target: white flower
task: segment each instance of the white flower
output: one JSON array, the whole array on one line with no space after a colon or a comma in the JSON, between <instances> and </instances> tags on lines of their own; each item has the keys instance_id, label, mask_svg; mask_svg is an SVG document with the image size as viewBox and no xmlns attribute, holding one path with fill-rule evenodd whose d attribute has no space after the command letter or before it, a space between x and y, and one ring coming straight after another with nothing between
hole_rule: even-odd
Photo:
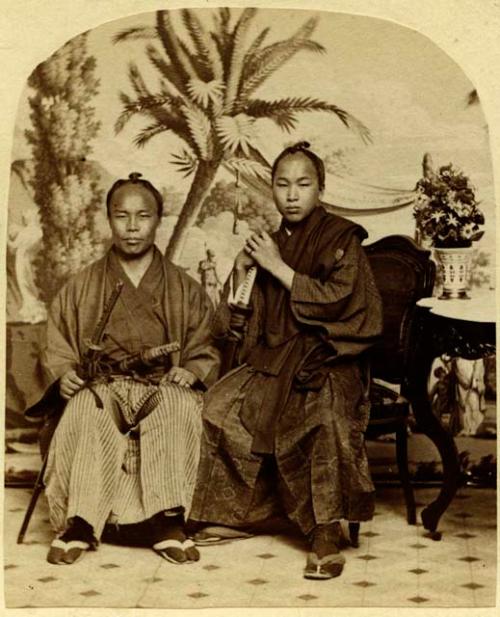
<instances>
[{"instance_id":1,"label":"white flower","mask_svg":"<svg viewBox=\"0 0 500 617\"><path fill-rule=\"evenodd\" d=\"M438 222L445 216L445 213L442 211L436 211L432 212L430 217L433 221Z\"/></svg>"},{"instance_id":2,"label":"white flower","mask_svg":"<svg viewBox=\"0 0 500 617\"><path fill-rule=\"evenodd\" d=\"M448 214L447 217L447 222L450 226L454 227L458 226L459 221L458 220L456 217L450 214Z\"/></svg>"},{"instance_id":3,"label":"white flower","mask_svg":"<svg viewBox=\"0 0 500 617\"><path fill-rule=\"evenodd\" d=\"M469 222L464 225L460 232L460 234L463 238L468 239L469 239L473 236L474 232L474 224Z\"/></svg>"},{"instance_id":4,"label":"white flower","mask_svg":"<svg viewBox=\"0 0 500 617\"><path fill-rule=\"evenodd\" d=\"M470 216L470 206L459 201L458 201L450 205L452 208L457 215L461 217L465 217Z\"/></svg>"}]
</instances>

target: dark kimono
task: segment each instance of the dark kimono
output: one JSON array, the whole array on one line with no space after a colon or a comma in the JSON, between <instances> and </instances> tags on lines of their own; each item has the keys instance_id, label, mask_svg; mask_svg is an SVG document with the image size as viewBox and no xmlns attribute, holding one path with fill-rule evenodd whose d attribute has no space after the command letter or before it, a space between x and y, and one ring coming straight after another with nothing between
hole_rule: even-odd
<instances>
[{"instance_id":1,"label":"dark kimono","mask_svg":"<svg viewBox=\"0 0 500 617\"><path fill-rule=\"evenodd\" d=\"M317 525L340 519L359 521L371 518L374 506L374 489L370 478L363 436L369 417L367 351L380 335L382 326L381 302L367 259L360 244L367 234L361 227L327 212L319 205L308 218L290 230L282 226L274 236L283 259L296 272L290 292L265 271L260 271L252 295L252 312L240 354L241 365L229 373L210 389L206 396L201 460L191 514L193 520L236 526L252 524L273 516L278 503L306 535ZM229 329L230 309L224 300L217 311L214 323L214 335L223 340Z\"/></svg>"}]
</instances>

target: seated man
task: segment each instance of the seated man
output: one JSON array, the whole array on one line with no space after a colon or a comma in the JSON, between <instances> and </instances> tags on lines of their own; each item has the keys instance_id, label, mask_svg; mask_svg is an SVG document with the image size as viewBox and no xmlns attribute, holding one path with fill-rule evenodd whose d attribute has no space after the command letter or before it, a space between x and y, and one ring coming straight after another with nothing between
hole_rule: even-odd
<instances>
[{"instance_id":1,"label":"seated man","mask_svg":"<svg viewBox=\"0 0 500 617\"><path fill-rule=\"evenodd\" d=\"M238 257L216 314L214 335L222 339L243 324L233 301L251 266L258 265L258 273L251 297L251 312L239 353L241 366L227 374L206 393L202 455L190 519L196 521L246 529L275 515L277 504L312 543L304 575L308 578L329 578L341 574L344 558L340 551L346 541L342 534L341 519L357 522L370 519L374 509L374 488L370 478L363 436L369 419L368 374L364 352L377 340L382 328L381 303L368 262L360 244L367 234L359 225L327 212L319 203L325 180L324 164L303 142L282 151L272 167L272 187L276 205L283 218L280 229L271 237L265 232L253 234ZM200 544L218 540L206 530L196 533Z\"/></svg>"},{"instance_id":2,"label":"seated man","mask_svg":"<svg viewBox=\"0 0 500 617\"><path fill-rule=\"evenodd\" d=\"M129 179L116 181L107 195L107 213L114 243L106 255L69 280L53 301L48 320L47 345L41 358L50 392L67 402L51 442L44 481L52 525L57 534L48 554L48 562L70 565L88 549L95 549L107 522L128 526L141 522L141 534L162 557L177 563L197 560L200 554L184 533L184 519L190 508L199 458L201 431L202 390L218 374L218 353L210 344L209 324L212 312L211 302L200 286L179 268L163 258L154 244L155 234L161 219L163 204L161 194L136 172ZM107 301L121 281L121 290L105 325L96 378L85 381L81 372L81 365ZM177 348L168 359L155 366L136 366L128 361L135 354L168 343Z\"/></svg>"}]
</instances>

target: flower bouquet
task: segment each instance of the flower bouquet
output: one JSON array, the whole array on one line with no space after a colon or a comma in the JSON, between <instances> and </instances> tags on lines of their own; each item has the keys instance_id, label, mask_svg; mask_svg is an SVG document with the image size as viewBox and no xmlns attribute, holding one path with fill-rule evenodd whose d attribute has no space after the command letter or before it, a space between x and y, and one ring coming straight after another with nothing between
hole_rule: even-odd
<instances>
[{"instance_id":1,"label":"flower bouquet","mask_svg":"<svg viewBox=\"0 0 500 617\"><path fill-rule=\"evenodd\" d=\"M469 178L450 164L439 168L437 173L429 173L416 184L416 196L413 212L416 222L417 230L420 236L429 239L443 268L443 293L441 298L466 298L469 279L469 267L472 256L471 249L472 243L480 239L485 232L479 229L484 223L484 216L479 208L475 196L475 191L470 182Z\"/></svg>"}]
</instances>

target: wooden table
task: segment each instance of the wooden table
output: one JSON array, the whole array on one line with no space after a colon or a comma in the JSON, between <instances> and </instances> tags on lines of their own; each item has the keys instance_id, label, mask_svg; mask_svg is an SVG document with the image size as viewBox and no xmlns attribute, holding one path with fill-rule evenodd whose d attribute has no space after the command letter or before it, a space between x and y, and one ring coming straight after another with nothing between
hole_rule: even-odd
<instances>
[{"instance_id":1,"label":"wooden table","mask_svg":"<svg viewBox=\"0 0 500 617\"><path fill-rule=\"evenodd\" d=\"M441 300L435 297L423 298L418 301L416 321L417 335L415 340L419 341L419 347L416 353L414 407L414 412L418 428L432 440L439 452L443 467L443 484L437 499L425 507L421 515L424 528L429 531L434 539L441 539L441 534L437 530L439 519L446 510L453 498L460 483L461 473L457 449L453 437L443 426L432 410L427 390L427 383L434 358L444 354L469 359L477 359L495 352L496 334L496 310L495 291L473 292L472 299Z\"/></svg>"}]
</instances>

